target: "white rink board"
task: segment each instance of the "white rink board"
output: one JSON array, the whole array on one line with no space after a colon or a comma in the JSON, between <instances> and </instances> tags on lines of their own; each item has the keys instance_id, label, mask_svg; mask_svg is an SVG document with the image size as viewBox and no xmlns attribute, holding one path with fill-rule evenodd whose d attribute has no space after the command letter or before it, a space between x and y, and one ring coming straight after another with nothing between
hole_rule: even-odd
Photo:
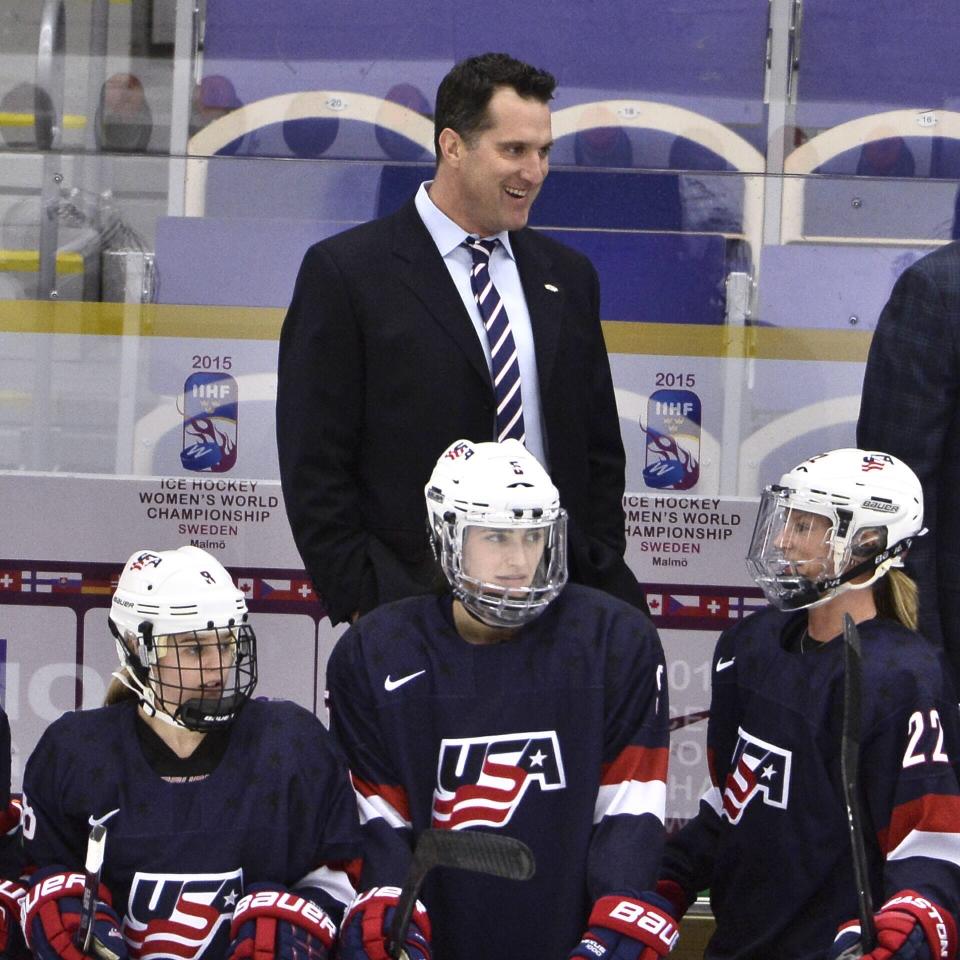
<instances>
[{"instance_id":1,"label":"white rink board","mask_svg":"<svg viewBox=\"0 0 960 960\"><path fill-rule=\"evenodd\" d=\"M115 650L105 622L112 579L135 548L175 548L191 538L181 532L183 523L226 523L235 530L201 541L226 564L248 595L258 638L261 680L257 695L291 698L327 720L323 702L326 660L344 626L333 628L309 590L289 530L277 481L248 481L203 475L180 477L112 477L81 475L5 473L0 474L0 511L8 518L0 567L13 573L12 588L4 588L0 570L0 640L6 641L6 699L14 735L14 789L19 789L23 758L29 754L47 723L76 704L91 707L99 704L115 663ZM709 665L716 636L731 620L734 605L742 610L750 585L743 563L757 501L704 497L685 492L648 491L625 496L627 559L647 590L667 655L672 717L677 728L672 735L668 819L680 821L693 815L706 777L705 720L683 721L709 706ZM215 512L233 508L224 498L249 497L242 520L221 521ZM58 509L56 522L37 524L35 517L50 515L50 505L67 503L70 509ZM186 521L174 513L185 508L202 513ZM64 574L66 584L50 584L56 573Z\"/></svg>"}]
</instances>

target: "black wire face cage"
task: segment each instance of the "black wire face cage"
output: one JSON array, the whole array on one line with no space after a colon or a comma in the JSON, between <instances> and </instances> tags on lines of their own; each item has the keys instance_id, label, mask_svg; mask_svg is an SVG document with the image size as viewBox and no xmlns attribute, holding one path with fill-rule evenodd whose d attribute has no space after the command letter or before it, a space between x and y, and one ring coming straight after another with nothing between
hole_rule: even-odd
<instances>
[{"instance_id":1,"label":"black wire face cage","mask_svg":"<svg viewBox=\"0 0 960 960\"><path fill-rule=\"evenodd\" d=\"M154 639L148 682L153 690L157 710L167 713L178 723L190 730L205 731L223 728L232 722L243 705L251 696L257 682L256 636L252 627L246 624L235 627L224 627L178 633Z\"/></svg>"}]
</instances>

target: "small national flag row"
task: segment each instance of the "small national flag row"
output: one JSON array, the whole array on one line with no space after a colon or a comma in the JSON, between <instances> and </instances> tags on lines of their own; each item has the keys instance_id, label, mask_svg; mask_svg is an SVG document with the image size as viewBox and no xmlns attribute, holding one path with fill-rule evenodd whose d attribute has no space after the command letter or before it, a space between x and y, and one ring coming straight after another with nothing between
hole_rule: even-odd
<instances>
[{"instance_id":1,"label":"small national flag row","mask_svg":"<svg viewBox=\"0 0 960 960\"><path fill-rule=\"evenodd\" d=\"M0 593L102 594L110 596L117 585L118 574L108 577L98 577L84 574L77 571L59 571L27 569L0 568Z\"/></svg>"},{"instance_id":2,"label":"small national flag row","mask_svg":"<svg viewBox=\"0 0 960 960\"><path fill-rule=\"evenodd\" d=\"M75 570L41 570L9 566L0 567L0 596L29 593L68 594L100 594L110 598L117 586L120 570L109 574L102 572L79 572ZM237 585L247 599L313 603L318 599L311 582L306 579L281 579L250 576L237 578Z\"/></svg>"},{"instance_id":3,"label":"small national flag row","mask_svg":"<svg viewBox=\"0 0 960 960\"><path fill-rule=\"evenodd\" d=\"M737 589L718 590L715 586L685 586L674 592L647 593L647 602L653 619L657 626L695 629L700 628L712 629L726 626L729 622L739 620L766 605L766 600L752 592L741 591Z\"/></svg>"},{"instance_id":4,"label":"small national flag row","mask_svg":"<svg viewBox=\"0 0 960 960\"><path fill-rule=\"evenodd\" d=\"M237 586L248 600L260 600L306 602L316 602L318 598L313 589L311 582L305 579L275 579L255 577L239 577L237 581Z\"/></svg>"}]
</instances>

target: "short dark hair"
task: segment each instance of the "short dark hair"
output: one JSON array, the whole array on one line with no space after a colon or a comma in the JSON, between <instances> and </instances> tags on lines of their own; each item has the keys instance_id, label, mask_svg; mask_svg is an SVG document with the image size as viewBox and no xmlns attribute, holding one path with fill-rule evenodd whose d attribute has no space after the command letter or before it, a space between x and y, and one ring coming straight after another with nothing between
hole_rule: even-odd
<instances>
[{"instance_id":1,"label":"short dark hair","mask_svg":"<svg viewBox=\"0 0 960 960\"><path fill-rule=\"evenodd\" d=\"M518 95L535 99L545 104L552 99L557 82L553 75L503 53L487 53L464 60L456 64L441 81L437 92L434 122L434 143L438 162L440 157L439 136L443 129L450 128L467 140L491 125L487 107L496 89L505 86L513 88Z\"/></svg>"}]
</instances>

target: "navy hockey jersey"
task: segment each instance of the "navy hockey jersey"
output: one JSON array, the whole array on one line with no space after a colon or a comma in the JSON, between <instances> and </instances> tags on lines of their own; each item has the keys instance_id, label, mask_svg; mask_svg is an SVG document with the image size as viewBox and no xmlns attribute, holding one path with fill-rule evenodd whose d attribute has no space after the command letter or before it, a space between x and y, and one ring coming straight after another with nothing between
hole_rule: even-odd
<instances>
[{"instance_id":1,"label":"navy hockey jersey","mask_svg":"<svg viewBox=\"0 0 960 960\"><path fill-rule=\"evenodd\" d=\"M507 881L456 870L431 872L422 897L431 918L435 960L485 960L490 957L541 960L565 959L582 935L593 899L607 892L641 892L655 883L662 847L668 741L668 708L662 648L652 623L634 608L590 588L569 584L541 616L498 645L471 645L454 630L450 597L417 597L387 605L363 617L339 641L327 666L332 728L348 754L365 830L365 863L361 886L402 883L416 836L427 827L500 831L528 843L536 859L536 876L528 881Z\"/></svg>"},{"instance_id":2,"label":"navy hockey jersey","mask_svg":"<svg viewBox=\"0 0 960 960\"><path fill-rule=\"evenodd\" d=\"M805 628L807 611L786 614L768 607L721 635L714 652L708 744L712 789L702 798L698 815L667 844L662 875L681 883L690 897L709 886L718 927L704 957L715 960L797 960L822 957L839 924L857 916L857 901L840 769L844 673L841 637L801 654L787 641ZM893 892L915 889L955 915L960 901L960 814L958 712L942 653L926 640L893 621L876 618L859 625L863 651L863 691L860 770L873 898L877 910Z\"/></svg>"},{"instance_id":3,"label":"navy hockey jersey","mask_svg":"<svg viewBox=\"0 0 960 960\"><path fill-rule=\"evenodd\" d=\"M175 957L184 960L219 960L226 955L231 914L246 885L261 881L318 887L344 905L354 894L341 864L360 857L360 837L355 800L344 764L320 721L301 707L287 701L250 701L232 724L226 750L215 770L202 780L168 783L147 765L135 728L136 702L129 700L113 706L64 715L47 729L27 763L24 780L24 838L28 857L39 866L55 865L82 870L89 827L97 819L108 827L102 881L110 890L132 958Z\"/></svg>"}]
</instances>

